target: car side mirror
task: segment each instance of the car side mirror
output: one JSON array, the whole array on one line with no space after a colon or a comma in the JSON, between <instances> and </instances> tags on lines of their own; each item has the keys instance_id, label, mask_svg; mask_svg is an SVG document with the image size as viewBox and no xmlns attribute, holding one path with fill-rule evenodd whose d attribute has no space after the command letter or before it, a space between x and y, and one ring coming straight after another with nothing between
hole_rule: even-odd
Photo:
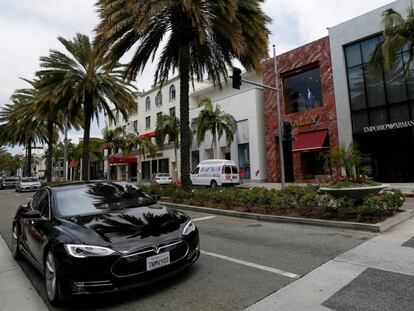
<instances>
[{"instance_id":1,"label":"car side mirror","mask_svg":"<svg viewBox=\"0 0 414 311\"><path fill-rule=\"evenodd\" d=\"M155 202L159 202L161 199L162 198L158 195L152 195L152 197Z\"/></svg>"},{"instance_id":2,"label":"car side mirror","mask_svg":"<svg viewBox=\"0 0 414 311\"><path fill-rule=\"evenodd\" d=\"M29 211L23 214L23 218L26 219L41 219L43 218L39 211L37 210L31 210L33 211Z\"/></svg>"}]
</instances>

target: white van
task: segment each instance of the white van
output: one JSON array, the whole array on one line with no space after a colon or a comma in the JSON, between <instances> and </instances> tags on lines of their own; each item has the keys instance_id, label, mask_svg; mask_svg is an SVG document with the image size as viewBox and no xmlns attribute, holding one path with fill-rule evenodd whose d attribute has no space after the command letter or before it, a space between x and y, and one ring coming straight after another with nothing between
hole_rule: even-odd
<instances>
[{"instance_id":1,"label":"white van","mask_svg":"<svg viewBox=\"0 0 414 311\"><path fill-rule=\"evenodd\" d=\"M190 177L193 185L201 185L214 187L226 185L238 185L240 182L238 169L234 161L226 160L216 159L214 160L205 160L200 162L196 168L192 172Z\"/></svg>"}]
</instances>

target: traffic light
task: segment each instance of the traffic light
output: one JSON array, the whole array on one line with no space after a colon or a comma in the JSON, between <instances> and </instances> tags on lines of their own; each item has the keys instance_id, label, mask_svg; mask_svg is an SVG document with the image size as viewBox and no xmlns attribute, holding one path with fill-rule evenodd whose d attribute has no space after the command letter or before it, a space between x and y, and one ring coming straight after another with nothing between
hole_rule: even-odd
<instances>
[{"instance_id":1,"label":"traffic light","mask_svg":"<svg viewBox=\"0 0 414 311\"><path fill-rule=\"evenodd\" d=\"M290 122L283 122L283 136L282 136L284 141L288 141L292 139L292 126Z\"/></svg>"},{"instance_id":2,"label":"traffic light","mask_svg":"<svg viewBox=\"0 0 414 311\"><path fill-rule=\"evenodd\" d=\"M239 90L241 85L242 85L242 80L241 76L242 70L238 68L234 67L233 67L232 84L233 88Z\"/></svg>"}]
</instances>

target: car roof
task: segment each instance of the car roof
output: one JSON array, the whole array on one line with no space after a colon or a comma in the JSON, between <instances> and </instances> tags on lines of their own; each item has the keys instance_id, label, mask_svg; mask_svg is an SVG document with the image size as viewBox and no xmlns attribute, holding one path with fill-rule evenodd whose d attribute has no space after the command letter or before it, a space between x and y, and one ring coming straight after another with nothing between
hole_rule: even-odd
<instances>
[{"instance_id":1,"label":"car roof","mask_svg":"<svg viewBox=\"0 0 414 311\"><path fill-rule=\"evenodd\" d=\"M89 185L106 184L108 185L115 184L121 185L130 184L126 182L110 181L102 180L100 181L87 181L81 182L83 181L75 182L71 182L59 184L48 186L48 188L49 188L55 192L64 191L74 189L85 188Z\"/></svg>"}]
</instances>

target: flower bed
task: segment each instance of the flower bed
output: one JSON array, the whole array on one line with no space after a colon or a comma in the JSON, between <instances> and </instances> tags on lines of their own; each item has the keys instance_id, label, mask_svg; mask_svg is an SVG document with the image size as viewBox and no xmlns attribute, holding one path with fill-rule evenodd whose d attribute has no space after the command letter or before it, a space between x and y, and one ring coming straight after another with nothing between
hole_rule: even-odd
<instances>
[{"instance_id":1,"label":"flower bed","mask_svg":"<svg viewBox=\"0 0 414 311\"><path fill-rule=\"evenodd\" d=\"M243 189L239 188L220 188L216 189L198 188L188 191L178 186L164 186L154 185L148 186L140 185L141 189L150 194L161 196L163 201L167 202L184 204L246 212L283 216L302 217L318 219L352 221L372 223L376 223L396 214L404 203L404 197L400 190L387 191L379 195L370 195L358 204L353 199L346 197L335 198L326 194L319 194L318 187L312 186L303 187L295 186L290 186L283 190L260 188Z\"/></svg>"}]
</instances>

